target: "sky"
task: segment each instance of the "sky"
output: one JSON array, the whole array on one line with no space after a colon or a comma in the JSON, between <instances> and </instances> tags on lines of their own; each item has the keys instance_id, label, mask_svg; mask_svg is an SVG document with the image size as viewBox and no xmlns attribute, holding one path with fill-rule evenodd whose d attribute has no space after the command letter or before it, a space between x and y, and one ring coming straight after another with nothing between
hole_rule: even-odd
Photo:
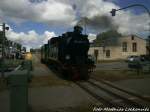
<instances>
[{"instance_id":1,"label":"sky","mask_svg":"<svg viewBox=\"0 0 150 112\"><path fill-rule=\"evenodd\" d=\"M147 13L144 8L140 7L134 7L116 12L116 16L114 17L111 16L110 11L113 9L117 9L134 4L141 4L145 6L150 10L150 0L0 0L0 23L5 22L10 28L10 30L6 32L7 38L10 40L18 42L29 48L34 48L39 47L47 42L47 40L55 36L58 36L65 32L73 30L74 25L78 24L79 25L86 26L86 32L89 36L89 40L91 41L96 38L96 34L112 29L118 30L117 31L122 34L125 35L135 34L144 38L148 37L149 32L147 31L149 27L148 23L150 23L150 19Z\"/></svg>"}]
</instances>

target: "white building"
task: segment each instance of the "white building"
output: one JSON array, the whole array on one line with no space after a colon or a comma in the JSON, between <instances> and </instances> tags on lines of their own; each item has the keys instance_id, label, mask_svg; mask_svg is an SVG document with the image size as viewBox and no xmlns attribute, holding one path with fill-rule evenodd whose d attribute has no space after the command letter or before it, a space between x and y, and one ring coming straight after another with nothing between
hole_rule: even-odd
<instances>
[{"instance_id":1,"label":"white building","mask_svg":"<svg viewBox=\"0 0 150 112\"><path fill-rule=\"evenodd\" d=\"M134 35L129 35L131 36L126 36L118 38L116 40L115 44L109 44L111 43L111 39L107 40L106 44L102 45L104 46L96 47L90 47L89 54L94 56L97 60L123 60L127 58L128 56L133 55L144 55L148 53L147 47L147 43L146 39L144 39Z\"/></svg>"}]
</instances>

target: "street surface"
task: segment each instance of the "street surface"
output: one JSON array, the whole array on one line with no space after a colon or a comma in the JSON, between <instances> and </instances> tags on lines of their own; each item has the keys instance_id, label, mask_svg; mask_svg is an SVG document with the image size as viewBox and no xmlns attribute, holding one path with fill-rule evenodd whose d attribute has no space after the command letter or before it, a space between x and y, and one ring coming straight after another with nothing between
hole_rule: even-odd
<instances>
[{"instance_id":1,"label":"street surface","mask_svg":"<svg viewBox=\"0 0 150 112\"><path fill-rule=\"evenodd\" d=\"M87 93L80 88L78 86L71 82L70 81L68 85L64 85L65 82L66 84L66 80L61 79L54 74L48 67L40 62L40 55L33 55L33 61L34 69L32 73L33 77L50 76L53 82L61 83L60 84L55 86L54 85L50 86L46 85L47 86L37 86L29 88L29 104L35 112L37 111L37 112L49 110L50 111L62 110L64 108L70 108L74 107L85 104L84 105L92 104L97 101ZM9 91L7 90L5 91L0 92L0 112L9 112ZM62 83L62 85L59 85L61 84ZM65 112L65 110L63 111Z\"/></svg>"},{"instance_id":2,"label":"street surface","mask_svg":"<svg viewBox=\"0 0 150 112\"><path fill-rule=\"evenodd\" d=\"M96 70L121 70L119 69L124 70L128 70L128 63L124 62L126 61L123 61L119 62L114 62L100 63L96 64Z\"/></svg>"},{"instance_id":3,"label":"street surface","mask_svg":"<svg viewBox=\"0 0 150 112\"><path fill-rule=\"evenodd\" d=\"M33 64L34 68L32 74L35 77L47 76L51 77L50 83L51 82L59 83L59 85L49 85L41 86L35 85L37 86L31 86L29 89L29 104L35 112L41 112L39 111L46 112L46 110L48 110L53 112L53 110L58 110L57 112L61 112L63 111L58 111L61 110L64 108L72 108L81 105L97 104L97 100L95 99L86 92L70 81L70 82L60 78L54 73L45 65L40 63L40 55L38 54L33 54ZM133 90L140 94L145 95L150 95L150 87L147 85L150 85L150 80L149 78L147 79L133 79L121 81L120 81L113 82L123 88L125 87L125 88ZM100 69L105 70L111 69L109 70L116 69L127 69L127 64L124 62L113 62L111 63L102 63L97 64L97 66L96 70ZM0 112L9 112L9 91L7 90L0 92ZM69 83L66 85L64 85L64 83ZM62 112L67 112L65 110Z\"/></svg>"},{"instance_id":4,"label":"street surface","mask_svg":"<svg viewBox=\"0 0 150 112\"><path fill-rule=\"evenodd\" d=\"M96 101L94 99L81 89L77 86L75 84L71 83L70 85L66 86L67 85L63 86L63 85L48 87L38 87L29 89L29 101L33 108L37 110L42 110L47 109L52 110L58 108L62 108L76 106L81 104L83 103ZM40 55L33 55L33 60L34 70L32 74L35 76L44 76L48 75L52 77L52 78L58 82L65 82L65 80L59 78L45 65L41 64L40 59Z\"/></svg>"},{"instance_id":5,"label":"street surface","mask_svg":"<svg viewBox=\"0 0 150 112\"><path fill-rule=\"evenodd\" d=\"M54 78L55 74L54 76L52 72L46 65L42 64L41 64L40 60L40 56L38 53L37 55L33 55L33 69L34 69L32 73L32 75L37 76L42 76L53 75Z\"/></svg>"}]
</instances>

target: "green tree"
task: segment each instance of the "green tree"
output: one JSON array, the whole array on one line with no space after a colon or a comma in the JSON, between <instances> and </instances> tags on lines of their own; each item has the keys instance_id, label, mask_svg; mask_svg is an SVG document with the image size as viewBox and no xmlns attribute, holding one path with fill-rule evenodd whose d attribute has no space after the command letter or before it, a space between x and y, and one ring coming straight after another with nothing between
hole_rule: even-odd
<instances>
[{"instance_id":1,"label":"green tree","mask_svg":"<svg viewBox=\"0 0 150 112\"><path fill-rule=\"evenodd\" d=\"M108 41L109 41L109 43L115 44L115 42L117 42L117 39L122 36L120 33L117 32L116 30L109 30L110 31L102 32L102 33L100 33L97 35L96 40L94 41L94 44L95 46L102 46L104 44L108 43ZM109 40L110 40L110 41Z\"/></svg>"}]
</instances>

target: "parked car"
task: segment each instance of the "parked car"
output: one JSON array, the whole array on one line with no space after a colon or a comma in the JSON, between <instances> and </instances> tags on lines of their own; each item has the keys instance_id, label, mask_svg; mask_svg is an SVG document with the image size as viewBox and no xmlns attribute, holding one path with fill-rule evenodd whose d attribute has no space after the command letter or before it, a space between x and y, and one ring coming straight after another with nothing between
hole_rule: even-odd
<instances>
[{"instance_id":1,"label":"parked car","mask_svg":"<svg viewBox=\"0 0 150 112\"><path fill-rule=\"evenodd\" d=\"M148 55L142 55L140 56L143 61L150 61L150 56Z\"/></svg>"},{"instance_id":2,"label":"parked car","mask_svg":"<svg viewBox=\"0 0 150 112\"><path fill-rule=\"evenodd\" d=\"M145 55L140 55L142 56L131 56L127 58L128 66L129 68L138 69L142 69L149 68L150 64L150 60L149 56Z\"/></svg>"},{"instance_id":3,"label":"parked car","mask_svg":"<svg viewBox=\"0 0 150 112\"><path fill-rule=\"evenodd\" d=\"M140 58L140 56L130 55L132 56L127 57L127 60L125 61L130 62L137 60L141 59Z\"/></svg>"}]
</instances>

